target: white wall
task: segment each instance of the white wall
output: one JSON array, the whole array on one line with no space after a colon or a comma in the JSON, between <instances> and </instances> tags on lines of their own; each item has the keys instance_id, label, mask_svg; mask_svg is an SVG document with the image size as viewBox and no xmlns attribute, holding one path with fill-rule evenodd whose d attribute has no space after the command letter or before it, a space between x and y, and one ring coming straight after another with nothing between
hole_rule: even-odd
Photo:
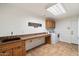
<instances>
[{"instance_id":1,"label":"white wall","mask_svg":"<svg viewBox=\"0 0 79 59\"><path fill-rule=\"evenodd\" d=\"M78 36L77 34L78 32L78 17L73 17L69 18L63 19L56 21L56 30L55 28L56 33L59 33L60 35L60 41L64 41L65 42L78 44L78 38L77 40ZM70 27L70 29L67 28ZM73 30L73 35L72 33Z\"/></svg>"},{"instance_id":2,"label":"white wall","mask_svg":"<svg viewBox=\"0 0 79 59\"><path fill-rule=\"evenodd\" d=\"M1 6L0 4L0 36L7 36L11 34L11 32L14 32L14 35L26 34L35 33L45 32L46 31L45 26L45 19L41 17L37 16L34 16L29 14L24 11L19 9L19 8L15 6L12 6L8 5L10 6L3 5ZM35 28L33 27L28 27L28 22L33 22L42 24L42 27Z\"/></svg>"},{"instance_id":3,"label":"white wall","mask_svg":"<svg viewBox=\"0 0 79 59\"><path fill-rule=\"evenodd\" d=\"M79 43L79 16L78 18L78 45Z\"/></svg>"}]
</instances>

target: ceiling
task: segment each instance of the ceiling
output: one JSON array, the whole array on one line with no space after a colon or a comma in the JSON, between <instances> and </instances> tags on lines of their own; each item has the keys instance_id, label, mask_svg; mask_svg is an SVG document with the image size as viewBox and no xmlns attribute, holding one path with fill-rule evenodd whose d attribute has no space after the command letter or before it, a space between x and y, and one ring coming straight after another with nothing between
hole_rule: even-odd
<instances>
[{"instance_id":1,"label":"ceiling","mask_svg":"<svg viewBox=\"0 0 79 59\"><path fill-rule=\"evenodd\" d=\"M51 13L47 12L46 15L48 17L52 17L58 19L66 18L69 17L78 16L79 14L79 3L62 3L63 6L66 11L66 13L62 15L58 16L55 16Z\"/></svg>"},{"instance_id":2,"label":"ceiling","mask_svg":"<svg viewBox=\"0 0 79 59\"><path fill-rule=\"evenodd\" d=\"M6 6L13 8L11 7L16 8L18 9L16 10L23 12L27 14L37 15L38 16L45 17L49 17L53 18L58 19L64 18L71 17L79 15L79 3L62 3L63 7L65 8L66 12L65 14L59 16L55 16L51 13L46 10L47 8L57 3L19 3L13 4L15 3L11 4L0 4L0 10L2 6L5 7L5 6L8 7Z\"/></svg>"}]
</instances>

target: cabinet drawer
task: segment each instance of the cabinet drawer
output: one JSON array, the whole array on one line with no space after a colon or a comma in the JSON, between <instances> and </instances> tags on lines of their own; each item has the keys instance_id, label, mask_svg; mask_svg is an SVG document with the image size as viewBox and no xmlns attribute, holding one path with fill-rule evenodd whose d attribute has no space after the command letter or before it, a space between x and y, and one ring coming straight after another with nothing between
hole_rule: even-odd
<instances>
[{"instance_id":1,"label":"cabinet drawer","mask_svg":"<svg viewBox=\"0 0 79 59\"><path fill-rule=\"evenodd\" d=\"M5 44L7 45L2 45L1 49L0 50L3 50L15 48L18 46L22 46L22 42L14 42L16 43Z\"/></svg>"},{"instance_id":2,"label":"cabinet drawer","mask_svg":"<svg viewBox=\"0 0 79 59\"><path fill-rule=\"evenodd\" d=\"M4 50L0 52L0 56L12 56L12 49L8 49L10 50Z\"/></svg>"}]
</instances>

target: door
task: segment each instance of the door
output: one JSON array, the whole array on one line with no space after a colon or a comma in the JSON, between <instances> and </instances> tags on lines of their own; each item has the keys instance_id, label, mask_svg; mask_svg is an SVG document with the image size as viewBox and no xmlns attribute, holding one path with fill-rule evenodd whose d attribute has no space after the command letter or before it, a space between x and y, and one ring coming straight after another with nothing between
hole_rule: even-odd
<instances>
[{"instance_id":1,"label":"door","mask_svg":"<svg viewBox=\"0 0 79 59\"><path fill-rule=\"evenodd\" d=\"M77 44L78 42L78 38L77 40L78 36L77 34L78 32L78 24L77 20L78 22L78 17L72 17L74 18L70 18L58 21L57 22L56 30L59 35L60 35L59 40L60 38L60 41L71 43Z\"/></svg>"},{"instance_id":2,"label":"door","mask_svg":"<svg viewBox=\"0 0 79 59\"><path fill-rule=\"evenodd\" d=\"M78 33L77 35L78 31L78 18L74 17L76 18L72 19L71 24L71 35L72 43L77 44L78 44Z\"/></svg>"}]
</instances>

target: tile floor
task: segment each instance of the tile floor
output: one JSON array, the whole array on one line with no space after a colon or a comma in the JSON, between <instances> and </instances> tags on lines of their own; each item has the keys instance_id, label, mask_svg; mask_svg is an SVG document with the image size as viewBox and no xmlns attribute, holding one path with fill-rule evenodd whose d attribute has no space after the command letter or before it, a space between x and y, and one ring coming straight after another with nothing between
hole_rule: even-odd
<instances>
[{"instance_id":1,"label":"tile floor","mask_svg":"<svg viewBox=\"0 0 79 59\"><path fill-rule=\"evenodd\" d=\"M67 43L63 42L58 42L58 43L54 45L52 44L53 45L47 44L46 44L36 48L29 51L28 50L27 56L78 56L78 45L74 44Z\"/></svg>"}]
</instances>

